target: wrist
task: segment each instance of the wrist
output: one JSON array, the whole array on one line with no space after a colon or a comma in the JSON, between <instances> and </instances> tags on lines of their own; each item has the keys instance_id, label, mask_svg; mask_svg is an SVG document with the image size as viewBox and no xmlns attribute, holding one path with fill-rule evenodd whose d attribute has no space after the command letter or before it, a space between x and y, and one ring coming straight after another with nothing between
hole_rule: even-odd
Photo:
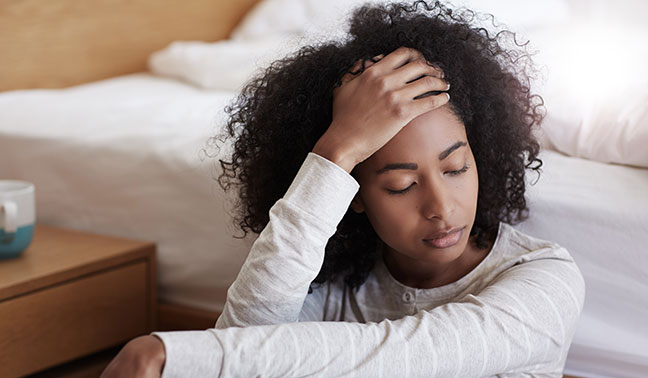
<instances>
[{"instance_id":1,"label":"wrist","mask_svg":"<svg viewBox=\"0 0 648 378\"><path fill-rule=\"evenodd\" d=\"M160 372L163 368L166 360L166 353L163 341L158 337L154 335L148 335L144 337L150 338L152 345L156 345L151 350L151 360L155 365L160 367ZM155 342L152 341L155 340Z\"/></svg>"},{"instance_id":2,"label":"wrist","mask_svg":"<svg viewBox=\"0 0 648 378\"><path fill-rule=\"evenodd\" d=\"M312 152L332 162L337 165L343 169L349 174L353 169L357 163L350 154L346 153L344 149L338 147L333 143L328 143L321 138L316 144L313 149Z\"/></svg>"},{"instance_id":3,"label":"wrist","mask_svg":"<svg viewBox=\"0 0 648 378\"><path fill-rule=\"evenodd\" d=\"M134 359L138 360L138 363L142 365L147 366L151 369L161 374L166 360L166 354L164 345L161 339L153 335L144 335L136 338L130 341L127 345L130 353L132 353Z\"/></svg>"}]
</instances>

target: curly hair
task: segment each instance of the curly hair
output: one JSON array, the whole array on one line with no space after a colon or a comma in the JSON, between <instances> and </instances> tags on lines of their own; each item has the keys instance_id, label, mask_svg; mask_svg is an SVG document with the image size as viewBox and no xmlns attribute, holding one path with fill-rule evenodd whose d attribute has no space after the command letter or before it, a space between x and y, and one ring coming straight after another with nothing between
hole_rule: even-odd
<instances>
[{"instance_id":1,"label":"curly hair","mask_svg":"<svg viewBox=\"0 0 648 378\"><path fill-rule=\"evenodd\" d=\"M478 202L475 221L470 233L480 249L495 239L500 222L515 224L529 216L525 195L525 169L532 169L539 173L542 162L538 157L540 147L533 134L533 128L541 123L544 113L542 97L531 93L531 80L535 71L525 44L518 43L513 32L506 30L494 32L473 23L482 15L466 9L452 10L438 2L417 1L412 4L366 5L352 12L348 37L341 41L333 41L306 46L290 56L272 63L262 74L248 82L238 97L226 110L229 117L224 134L216 137L222 142L229 138L234 141L231 161L219 160L222 171L217 181L224 190L238 187L235 221L246 237L249 231L259 234L269 222L269 209L284 195L309 152L331 124L333 90L358 59L368 60L380 54L387 54L402 46L417 49L431 63L442 69L446 80L451 83L451 108L463 123L476 161L479 178ZM349 209L326 245L324 264L313 283L322 283L342 277L347 286L358 288L365 280L376 262L380 240L364 213L358 214ZM496 28L493 16L488 15Z\"/></svg>"}]
</instances>

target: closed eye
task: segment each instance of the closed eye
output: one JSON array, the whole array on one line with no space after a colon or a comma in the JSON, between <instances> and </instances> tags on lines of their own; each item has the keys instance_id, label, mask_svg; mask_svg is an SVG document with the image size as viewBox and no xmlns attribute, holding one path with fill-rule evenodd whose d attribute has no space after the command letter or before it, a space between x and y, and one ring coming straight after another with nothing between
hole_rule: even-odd
<instances>
[{"instance_id":1,"label":"closed eye","mask_svg":"<svg viewBox=\"0 0 648 378\"><path fill-rule=\"evenodd\" d=\"M466 164L464 167L458 170L451 171L445 172L448 174L452 176L460 175L468 170L469 166Z\"/></svg>"},{"instance_id":2,"label":"closed eye","mask_svg":"<svg viewBox=\"0 0 648 378\"><path fill-rule=\"evenodd\" d=\"M403 194L409 191L416 183L417 182L415 182L411 184L411 185L404 189L400 190L393 190L387 189L387 190L390 195L394 195Z\"/></svg>"},{"instance_id":3,"label":"closed eye","mask_svg":"<svg viewBox=\"0 0 648 378\"><path fill-rule=\"evenodd\" d=\"M400 190L393 190L387 189L388 193L391 195L397 195L406 193L411 190L411 188L417 183L415 182L411 184L411 185L404 189ZM459 170L448 171L445 173L451 176L457 176L467 171L469 167L467 164Z\"/></svg>"}]
</instances>

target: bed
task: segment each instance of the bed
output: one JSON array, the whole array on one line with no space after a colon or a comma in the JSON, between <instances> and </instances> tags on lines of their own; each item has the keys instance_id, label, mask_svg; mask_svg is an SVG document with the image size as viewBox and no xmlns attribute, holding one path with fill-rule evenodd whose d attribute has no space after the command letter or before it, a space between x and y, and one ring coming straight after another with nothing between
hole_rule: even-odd
<instances>
[{"instance_id":1,"label":"bed","mask_svg":"<svg viewBox=\"0 0 648 378\"><path fill-rule=\"evenodd\" d=\"M234 227L224 206L229 200L212 177L217 173L216 160L206 155L210 153L208 140L223 117L221 111L235 93L226 91L205 91L175 80L144 73L135 73L60 90L31 90L0 93L0 107L4 112L0 129L1 151L0 172L1 177L19 177L33 182L37 189L38 222L70 228L155 241L158 247L161 300L217 312L224 304L225 290L234 279L249 249L249 240L233 239ZM33 113L29 109L40 109Z\"/></svg>"},{"instance_id":2,"label":"bed","mask_svg":"<svg viewBox=\"0 0 648 378\"><path fill-rule=\"evenodd\" d=\"M63 1L64 7L37 6L33 1L18 1L6 6L11 12L0 13L0 26L11 28L18 37L8 41L0 33L0 55L14 68L0 74L0 177L34 181L38 222L75 229L154 241L158 246L159 295L161 306L175 306L173 310L188 319L186 329L212 324L225 302L226 290L237 274L255 237L239 238L230 217L232 193L223 193L214 178L220 173L217 158L226 155L227 148L215 149L209 138L220 131L225 121L224 109L244 82L267 63L311 39L339 36L342 11L361 1L331 1L325 5L314 0L165 2L162 6L142 2L125 3L114 9L101 1L94 11L76 1ZM644 377L648 373L648 159L637 152L633 156L591 156L556 139L555 126L575 122L572 118L548 116L542 178L527 193L531 217L516 227L537 237L553 240L569 249L586 278L587 294L583 314L564 371L581 377ZM524 12L527 18L515 17L527 9L492 9L512 26L529 27L540 22L527 14L551 14L551 22L564 24L573 10L567 1L548 1L533 12ZM94 20L95 31L64 21L72 17ZM648 120L635 116L633 127L648 128ZM143 16L156 32L146 33L141 21ZM39 19L26 24L35 8ZM66 41L56 49L52 40ZM100 30L117 30L111 37ZM137 29L139 38L126 38Z\"/></svg>"},{"instance_id":3,"label":"bed","mask_svg":"<svg viewBox=\"0 0 648 378\"><path fill-rule=\"evenodd\" d=\"M648 242L648 169L609 164L564 155L556 151L546 150L542 154L544 165L541 179L528 190L530 216L528 220L518 225L518 229L538 237L558 242L569 250L583 273L586 283L586 295L584 307L567 360L565 373L586 377L644 377L648 371L648 258L645 247Z\"/></svg>"}]
</instances>

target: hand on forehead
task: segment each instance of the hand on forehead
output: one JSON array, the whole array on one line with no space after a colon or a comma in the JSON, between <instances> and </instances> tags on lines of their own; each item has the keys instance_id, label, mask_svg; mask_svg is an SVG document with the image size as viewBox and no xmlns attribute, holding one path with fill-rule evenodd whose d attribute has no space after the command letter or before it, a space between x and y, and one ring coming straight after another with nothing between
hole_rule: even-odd
<instances>
[{"instance_id":1,"label":"hand on forehead","mask_svg":"<svg viewBox=\"0 0 648 378\"><path fill-rule=\"evenodd\" d=\"M438 159L439 154L457 142L467 142L465 127L447 104L421 115L410 122L386 144L358 167L370 167L373 171L389 163L418 160Z\"/></svg>"}]
</instances>

